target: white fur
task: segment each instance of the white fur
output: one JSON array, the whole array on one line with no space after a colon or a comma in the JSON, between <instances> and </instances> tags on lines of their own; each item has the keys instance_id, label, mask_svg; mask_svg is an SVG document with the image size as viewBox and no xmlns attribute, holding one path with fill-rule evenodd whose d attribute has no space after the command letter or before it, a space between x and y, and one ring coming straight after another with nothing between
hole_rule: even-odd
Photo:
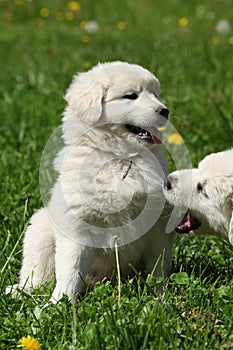
<instances>
[{"instance_id":1,"label":"white fur","mask_svg":"<svg viewBox=\"0 0 233 350\"><path fill-rule=\"evenodd\" d=\"M55 160L55 167L59 174L57 181L52 191L51 198L47 206L33 215L25 235L23 250L23 264L21 269L19 286L27 291L48 281L55 266L56 284L51 300L57 302L65 293L70 298L76 293L82 292L85 286L84 281L92 285L98 280L111 277L115 267L114 232L118 239L121 274L124 278L133 273L129 262L140 272L151 273L156 262L158 263L153 274L159 275L163 266L165 276L169 273L171 264L171 251L173 243L174 233L166 234L167 212L164 208L164 199L161 185L166 172L166 162L160 145L149 145L139 141L135 135L127 130L124 124L131 124L154 130L166 122L159 112L165 106L158 98L160 90L159 82L150 72L139 66L122 62L98 64L89 72L76 75L65 96L68 103L63 120L63 138L65 145ZM139 97L135 100L126 99L122 96L135 91ZM153 221L153 228L148 224ZM151 220L159 216L158 220Z\"/></svg>"},{"instance_id":2,"label":"white fur","mask_svg":"<svg viewBox=\"0 0 233 350\"><path fill-rule=\"evenodd\" d=\"M164 192L165 196L171 204L183 210L187 210L201 222L201 226L194 233L204 233L215 234L227 237L232 245L233 243L233 148L227 151L211 154L204 158L199 164L198 169L183 170L174 172L169 175L168 179L171 185L170 190L165 187ZM200 185L204 188L200 191Z\"/></svg>"}]
</instances>

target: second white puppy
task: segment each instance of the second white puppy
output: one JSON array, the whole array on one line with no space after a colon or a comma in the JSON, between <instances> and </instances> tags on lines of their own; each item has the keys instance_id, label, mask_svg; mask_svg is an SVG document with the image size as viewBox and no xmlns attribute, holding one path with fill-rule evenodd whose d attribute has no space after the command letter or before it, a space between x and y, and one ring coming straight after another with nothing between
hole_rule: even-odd
<instances>
[{"instance_id":1,"label":"second white puppy","mask_svg":"<svg viewBox=\"0 0 233 350\"><path fill-rule=\"evenodd\" d=\"M233 148L227 151L211 154L204 158L199 164L198 169L190 169L172 172L167 178L164 183L164 194L168 201L174 206L181 210L187 211L182 220L178 225L176 229L178 233L188 233L193 232L197 233L212 234L228 237L229 241L233 246Z\"/></svg>"}]
</instances>

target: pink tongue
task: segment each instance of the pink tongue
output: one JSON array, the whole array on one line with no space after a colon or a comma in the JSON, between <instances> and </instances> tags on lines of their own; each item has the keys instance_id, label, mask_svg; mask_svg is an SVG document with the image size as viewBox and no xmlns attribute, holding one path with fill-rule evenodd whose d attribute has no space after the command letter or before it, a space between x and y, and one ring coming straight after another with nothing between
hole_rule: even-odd
<instances>
[{"instance_id":1,"label":"pink tongue","mask_svg":"<svg viewBox=\"0 0 233 350\"><path fill-rule=\"evenodd\" d=\"M162 134L159 130L155 129L153 131L149 131L150 135L152 139L155 144L161 144L162 140Z\"/></svg>"},{"instance_id":2,"label":"pink tongue","mask_svg":"<svg viewBox=\"0 0 233 350\"><path fill-rule=\"evenodd\" d=\"M184 226L189 228L192 227L191 217L189 213L188 212L185 216L183 224L184 224Z\"/></svg>"}]
</instances>

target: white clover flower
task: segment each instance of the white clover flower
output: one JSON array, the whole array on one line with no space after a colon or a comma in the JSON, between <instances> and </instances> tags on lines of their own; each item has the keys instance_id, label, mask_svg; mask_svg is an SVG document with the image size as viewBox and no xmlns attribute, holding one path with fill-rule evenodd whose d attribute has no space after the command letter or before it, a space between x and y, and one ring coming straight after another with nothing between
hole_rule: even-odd
<instances>
[{"instance_id":1,"label":"white clover flower","mask_svg":"<svg viewBox=\"0 0 233 350\"><path fill-rule=\"evenodd\" d=\"M86 32L92 34L92 33L96 33L99 29L99 23L97 21L91 20L92 21L87 21L86 24L85 28Z\"/></svg>"},{"instance_id":2,"label":"white clover flower","mask_svg":"<svg viewBox=\"0 0 233 350\"><path fill-rule=\"evenodd\" d=\"M230 31L231 27L230 22L227 20L219 20L221 21L217 22L215 29L218 34L222 34L222 35L226 34Z\"/></svg>"}]
</instances>

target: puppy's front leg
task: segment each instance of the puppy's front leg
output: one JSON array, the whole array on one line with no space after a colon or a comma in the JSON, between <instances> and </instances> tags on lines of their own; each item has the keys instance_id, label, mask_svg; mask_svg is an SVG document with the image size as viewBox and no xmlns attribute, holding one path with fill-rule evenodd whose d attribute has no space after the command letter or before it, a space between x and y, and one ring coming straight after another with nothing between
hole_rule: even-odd
<instances>
[{"instance_id":1,"label":"puppy's front leg","mask_svg":"<svg viewBox=\"0 0 233 350\"><path fill-rule=\"evenodd\" d=\"M61 237L56 241L57 246L55 258L56 282L56 286L51 297L50 301L55 303L61 299L64 294L70 299L77 293L82 292L85 286L83 280L85 276L89 270L93 260L93 249L77 243L65 237Z\"/></svg>"}]
</instances>

